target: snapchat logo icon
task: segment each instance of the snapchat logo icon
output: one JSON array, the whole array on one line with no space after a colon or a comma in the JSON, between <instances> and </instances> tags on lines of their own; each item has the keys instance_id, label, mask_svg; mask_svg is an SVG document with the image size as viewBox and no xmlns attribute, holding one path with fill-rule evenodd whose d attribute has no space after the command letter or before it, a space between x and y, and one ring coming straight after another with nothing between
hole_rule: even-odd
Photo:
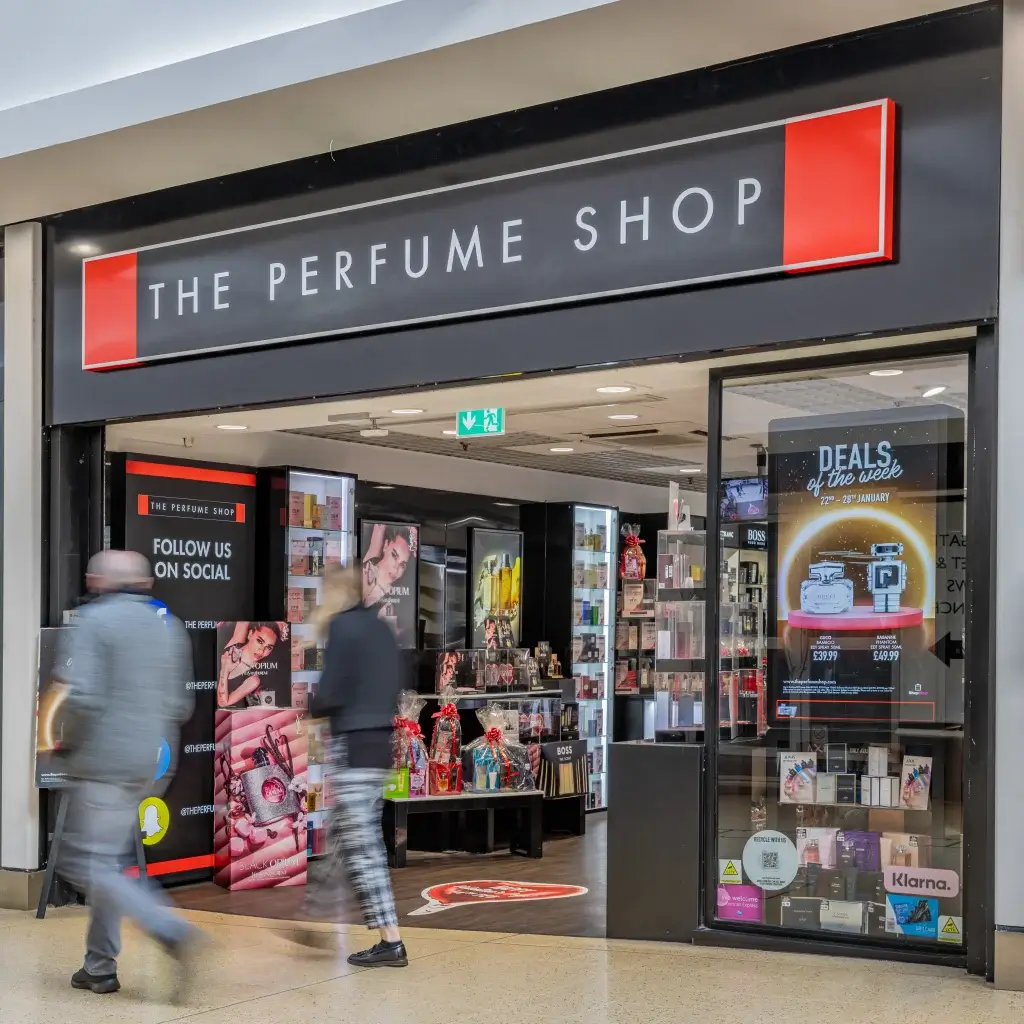
<instances>
[{"instance_id":1,"label":"snapchat logo icon","mask_svg":"<svg viewBox=\"0 0 1024 1024\"><path fill-rule=\"evenodd\" d=\"M170 812L166 804L158 798L152 797L143 801L139 806L139 819L144 845L151 846L158 844L166 835L170 821Z\"/></svg>"}]
</instances>

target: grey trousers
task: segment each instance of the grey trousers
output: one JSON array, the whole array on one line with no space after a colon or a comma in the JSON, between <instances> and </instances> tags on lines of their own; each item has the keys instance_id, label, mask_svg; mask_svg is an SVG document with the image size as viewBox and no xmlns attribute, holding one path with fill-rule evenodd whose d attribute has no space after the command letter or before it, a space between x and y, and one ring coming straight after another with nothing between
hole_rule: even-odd
<instances>
[{"instance_id":1,"label":"grey trousers","mask_svg":"<svg viewBox=\"0 0 1024 1024\"><path fill-rule=\"evenodd\" d=\"M147 794L142 788L94 782L79 782L71 792L65 836L59 855L58 871L70 884L86 895L90 910L84 967L92 976L116 974L116 959L121 949L121 920L126 917L134 921L144 932L165 945L173 945L188 938L194 928L173 912L161 889L146 879L132 879L125 876L124 868L134 855L134 832L139 829L138 805Z\"/></svg>"}]
</instances>

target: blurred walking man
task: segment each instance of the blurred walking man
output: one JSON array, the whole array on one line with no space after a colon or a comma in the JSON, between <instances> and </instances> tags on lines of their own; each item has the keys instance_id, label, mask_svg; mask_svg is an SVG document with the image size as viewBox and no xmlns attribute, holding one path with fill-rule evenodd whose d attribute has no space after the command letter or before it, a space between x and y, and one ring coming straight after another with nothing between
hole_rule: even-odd
<instances>
[{"instance_id":1,"label":"blurred walking man","mask_svg":"<svg viewBox=\"0 0 1024 1024\"><path fill-rule=\"evenodd\" d=\"M57 672L68 689L65 706L65 765L71 784L67 830L58 865L59 873L88 897L90 916L84 965L71 979L72 987L105 994L119 991L116 959L121 949L121 920L127 916L164 948L177 964L174 1000L183 1001L186 995L187 970L199 931L172 912L161 891L146 879L130 880L122 871L134 852L141 800L154 794L154 774L162 740L176 753L180 728L192 712L192 698L185 688L192 661L187 637L179 621L159 615L150 603L151 573L147 559L135 552L105 551L90 560L85 583L97 598L83 609L75 627L69 629ZM169 771L160 784L165 785L173 773Z\"/></svg>"}]
</instances>

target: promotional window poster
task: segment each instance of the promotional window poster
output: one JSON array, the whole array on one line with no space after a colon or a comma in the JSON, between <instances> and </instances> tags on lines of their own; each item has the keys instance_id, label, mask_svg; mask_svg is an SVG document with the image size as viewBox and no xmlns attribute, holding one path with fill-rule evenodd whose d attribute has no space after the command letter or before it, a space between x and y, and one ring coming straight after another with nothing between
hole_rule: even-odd
<instances>
[{"instance_id":1,"label":"promotional window poster","mask_svg":"<svg viewBox=\"0 0 1024 1024\"><path fill-rule=\"evenodd\" d=\"M63 737L62 705L67 693L66 685L54 677L61 638L69 627L56 628L44 628L40 630L38 647L35 764L35 786L41 789L63 788L67 781L66 774L62 766L60 753Z\"/></svg>"},{"instance_id":2,"label":"promotional window poster","mask_svg":"<svg viewBox=\"0 0 1024 1024\"><path fill-rule=\"evenodd\" d=\"M238 711L216 712L216 755L214 845L214 881L230 891L305 884L307 859L306 818L308 734L302 711L254 707Z\"/></svg>"},{"instance_id":3,"label":"promotional window poster","mask_svg":"<svg viewBox=\"0 0 1024 1024\"><path fill-rule=\"evenodd\" d=\"M770 555L775 573L774 611L779 642L770 653L768 680L771 721L776 725L795 720L945 721L945 663L936 655L937 539L941 507L951 502L962 509L964 420L959 410L943 406L925 406L772 421L769 425L768 490L775 527Z\"/></svg>"},{"instance_id":4,"label":"promotional window poster","mask_svg":"<svg viewBox=\"0 0 1024 1024\"><path fill-rule=\"evenodd\" d=\"M416 650L418 633L419 567L419 525L362 520L360 524L363 582L363 598L365 606L375 609L380 617L393 628L399 648Z\"/></svg>"},{"instance_id":5,"label":"promotional window poster","mask_svg":"<svg viewBox=\"0 0 1024 1024\"><path fill-rule=\"evenodd\" d=\"M522 595L521 590L523 537L519 531L476 529L469 531L468 605L471 618L470 648L511 649L520 647Z\"/></svg>"},{"instance_id":6,"label":"promotional window poster","mask_svg":"<svg viewBox=\"0 0 1024 1024\"><path fill-rule=\"evenodd\" d=\"M254 707L289 707L291 703L291 626L283 621L242 621L217 623L217 643L219 658L216 697L218 710Z\"/></svg>"}]
</instances>

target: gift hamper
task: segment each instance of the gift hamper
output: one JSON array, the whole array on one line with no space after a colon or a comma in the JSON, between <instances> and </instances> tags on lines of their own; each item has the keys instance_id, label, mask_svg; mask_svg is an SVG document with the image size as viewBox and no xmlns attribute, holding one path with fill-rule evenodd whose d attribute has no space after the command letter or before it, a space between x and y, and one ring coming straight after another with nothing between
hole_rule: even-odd
<instances>
[{"instance_id":1,"label":"gift hamper","mask_svg":"<svg viewBox=\"0 0 1024 1024\"><path fill-rule=\"evenodd\" d=\"M398 712L393 721L392 751L394 768L401 779L400 791L407 792L410 797L427 796L428 754L419 723L419 716L427 700L413 691L403 689L398 696ZM406 786L403 776L407 776L409 782Z\"/></svg>"},{"instance_id":2,"label":"gift hamper","mask_svg":"<svg viewBox=\"0 0 1024 1024\"><path fill-rule=\"evenodd\" d=\"M531 791L535 789L534 779L527 747L505 733L503 729L505 718L503 710L495 704L489 704L477 712L477 717L484 730L484 735L467 745L462 752L464 790L476 792L501 791Z\"/></svg>"},{"instance_id":3,"label":"gift hamper","mask_svg":"<svg viewBox=\"0 0 1024 1024\"><path fill-rule=\"evenodd\" d=\"M439 695L440 705L439 710L433 714L433 726L429 751L428 778L428 794L433 795L455 794L462 791L462 728L456 704L458 697L453 686L446 686Z\"/></svg>"}]
</instances>

